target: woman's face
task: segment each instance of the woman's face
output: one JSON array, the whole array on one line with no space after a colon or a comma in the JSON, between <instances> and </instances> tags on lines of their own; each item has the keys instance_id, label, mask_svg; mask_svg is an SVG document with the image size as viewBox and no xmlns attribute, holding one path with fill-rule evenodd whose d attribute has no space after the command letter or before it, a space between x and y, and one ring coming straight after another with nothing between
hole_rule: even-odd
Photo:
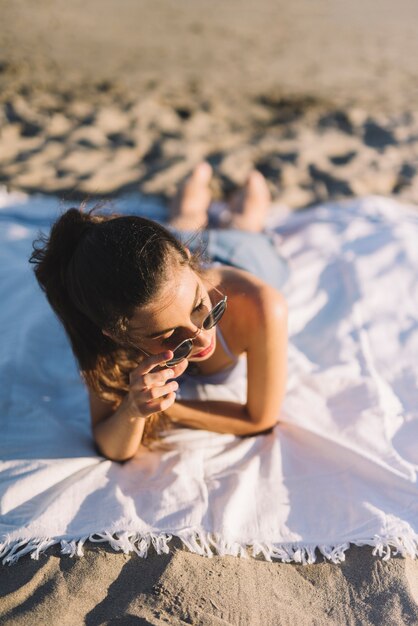
<instances>
[{"instance_id":1,"label":"woman's face","mask_svg":"<svg viewBox=\"0 0 418 626\"><path fill-rule=\"evenodd\" d=\"M213 301L209 298L210 285L188 266L181 266L177 264L170 268L166 281L154 301L146 306L140 307L131 319L129 325L129 333L130 341L150 354L156 354L168 350L173 350L184 340L196 337L188 360L199 362L210 358L216 348L216 327L198 332L204 319L216 303L216 292L212 292Z\"/></svg>"}]
</instances>

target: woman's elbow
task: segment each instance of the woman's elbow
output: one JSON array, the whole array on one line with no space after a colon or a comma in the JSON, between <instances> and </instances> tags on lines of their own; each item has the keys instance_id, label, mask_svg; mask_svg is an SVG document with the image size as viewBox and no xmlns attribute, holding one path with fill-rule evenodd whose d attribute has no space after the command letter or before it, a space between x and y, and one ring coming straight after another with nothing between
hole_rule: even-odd
<instances>
[{"instance_id":1,"label":"woman's elbow","mask_svg":"<svg viewBox=\"0 0 418 626\"><path fill-rule=\"evenodd\" d=\"M249 437L259 435L266 435L272 433L274 428L279 422L279 420L275 420L273 421L254 423L250 432L241 437Z\"/></svg>"},{"instance_id":2,"label":"woman's elbow","mask_svg":"<svg viewBox=\"0 0 418 626\"><path fill-rule=\"evenodd\" d=\"M125 462L133 458L135 454L128 455L123 455L113 454L107 451L94 439L94 447L98 455L103 457L108 460L116 462Z\"/></svg>"},{"instance_id":3,"label":"woman's elbow","mask_svg":"<svg viewBox=\"0 0 418 626\"><path fill-rule=\"evenodd\" d=\"M258 411L257 415L253 415L249 412L247 406L247 411L250 423L251 434L255 434L262 433L272 430L279 422L276 411L272 411L266 412L264 415Z\"/></svg>"}]
</instances>

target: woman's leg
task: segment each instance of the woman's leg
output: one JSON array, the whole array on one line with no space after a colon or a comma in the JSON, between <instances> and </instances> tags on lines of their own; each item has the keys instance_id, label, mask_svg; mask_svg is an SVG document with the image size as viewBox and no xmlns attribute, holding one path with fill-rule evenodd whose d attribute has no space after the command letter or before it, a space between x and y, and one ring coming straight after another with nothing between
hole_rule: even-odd
<instances>
[{"instance_id":1,"label":"woman's leg","mask_svg":"<svg viewBox=\"0 0 418 626\"><path fill-rule=\"evenodd\" d=\"M263 232L268 214L270 210L272 199L266 180L260 172L253 170L249 175L245 185L234 194L230 203L231 217L229 228L237 229L255 233Z\"/></svg>"},{"instance_id":2,"label":"woman's leg","mask_svg":"<svg viewBox=\"0 0 418 626\"><path fill-rule=\"evenodd\" d=\"M192 173L181 186L170 206L170 213L169 224L177 230L186 231L198 230L207 226L208 222L208 212L212 197L210 186L213 171L209 163L204 161L198 164L194 169ZM264 228L271 203L271 195L266 180L260 172L253 170L249 175L245 185L235 193L229 205L231 218L228 227L234 229L252 232L262 232Z\"/></svg>"},{"instance_id":3,"label":"woman's leg","mask_svg":"<svg viewBox=\"0 0 418 626\"><path fill-rule=\"evenodd\" d=\"M200 162L194 169L192 173L186 180L180 188L170 206L170 214L169 225L177 231L195 231L206 227L208 223L208 211L212 197L210 186L210 181L212 177L212 168L208 162Z\"/></svg>"},{"instance_id":4,"label":"woman's leg","mask_svg":"<svg viewBox=\"0 0 418 626\"><path fill-rule=\"evenodd\" d=\"M278 290L282 288L288 277L289 271L287 263L278 251L277 242L273 236L265 232L251 232L240 230L216 230L212 229L208 231L208 240L207 251L209 256L215 261L226 264L248 271L272 286Z\"/></svg>"},{"instance_id":5,"label":"woman's leg","mask_svg":"<svg viewBox=\"0 0 418 626\"><path fill-rule=\"evenodd\" d=\"M197 166L190 177L183 186L171 207L172 215L168 228L192 251L203 248L208 261L221 263L249 271L277 289L282 287L288 276L288 268L286 262L279 253L274 236L263 231L265 221L271 202L270 193L264 178L257 170L251 173L244 188L236 193L231 204L231 229L204 229L208 221L208 212L211 196L209 186L212 170L209 164L205 163Z\"/></svg>"}]
</instances>

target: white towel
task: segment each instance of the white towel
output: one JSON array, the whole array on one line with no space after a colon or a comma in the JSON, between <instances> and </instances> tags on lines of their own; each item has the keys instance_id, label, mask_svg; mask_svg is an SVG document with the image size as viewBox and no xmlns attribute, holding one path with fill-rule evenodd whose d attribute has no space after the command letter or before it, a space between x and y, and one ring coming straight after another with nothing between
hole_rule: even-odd
<instances>
[{"instance_id":1,"label":"white towel","mask_svg":"<svg viewBox=\"0 0 418 626\"><path fill-rule=\"evenodd\" d=\"M393 554L418 555L418 225L417 210L388 198L372 197L325 205L285 216L276 228L292 272L283 292L288 300L290 340L288 389L278 425L270 434L245 438L184 428L166 432L163 442L120 465L95 454L90 431L87 396L63 331L38 287L27 259L38 228L45 230L57 213L56 199L2 193L0 199L1 258L0 271L0 407L0 556L3 564L14 564L24 553L36 558L52 544L61 543L62 554L82 556L84 541L108 542L115 549L146 557L151 543L158 553L168 552L173 534L190 550L205 557L221 554L312 563L319 552L335 563L342 561L349 544L376 546L373 553L386 559ZM144 208L131 206L127 209L141 213Z\"/></svg>"}]
</instances>

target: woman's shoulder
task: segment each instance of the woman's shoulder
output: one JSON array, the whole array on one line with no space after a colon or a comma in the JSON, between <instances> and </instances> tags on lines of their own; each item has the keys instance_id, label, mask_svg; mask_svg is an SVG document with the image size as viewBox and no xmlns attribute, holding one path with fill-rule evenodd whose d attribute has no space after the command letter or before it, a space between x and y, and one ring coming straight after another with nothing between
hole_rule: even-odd
<instances>
[{"instance_id":1,"label":"woman's shoulder","mask_svg":"<svg viewBox=\"0 0 418 626\"><path fill-rule=\"evenodd\" d=\"M248 272L234 267L223 266L212 269L209 280L228 296L228 315L225 315L221 323L223 333L227 340L230 347L235 354L240 354L247 349L247 342L250 335L258 332L263 321L268 317L286 312L286 302L283 294L264 281Z\"/></svg>"},{"instance_id":2,"label":"woman's shoulder","mask_svg":"<svg viewBox=\"0 0 418 626\"><path fill-rule=\"evenodd\" d=\"M207 279L209 284L213 284L222 291L223 288L230 298L238 296L246 297L254 297L269 285L256 276L249 272L235 267L224 265L220 265L205 269L204 275Z\"/></svg>"},{"instance_id":3,"label":"woman's shoulder","mask_svg":"<svg viewBox=\"0 0 418 626\"><path fill-rule=\"evenodd\" d=\"M247 271L228 266L212 268L206 275L208 282L224 292L228 297L228 306L240 307L247 305L252 309L259 310L260 306L274 306L280 303L286 303L282 293L258 277Z\"/></svg>"}]
</instances>

